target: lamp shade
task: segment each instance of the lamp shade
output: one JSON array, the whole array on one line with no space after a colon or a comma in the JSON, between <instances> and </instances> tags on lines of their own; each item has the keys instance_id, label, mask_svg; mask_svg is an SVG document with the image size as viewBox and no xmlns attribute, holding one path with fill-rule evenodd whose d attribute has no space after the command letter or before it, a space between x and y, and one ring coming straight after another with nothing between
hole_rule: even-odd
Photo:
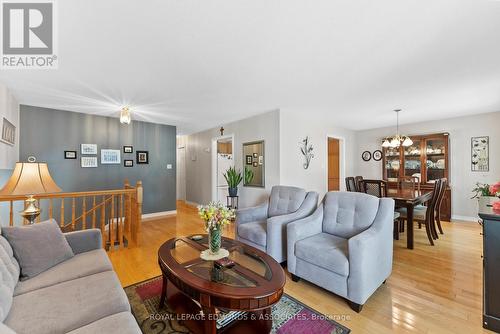
<instances>
[{"instance_id":1,"label":"lamp shade","mask_svg":"<svg viewBox=\"0 0 500 334\"><path fill-rule=\"evenodd\" d=\"M46 163L22 163L18 162L15 167L11 176L4 187L0 191L0 195L33 195L59 192L62 190L57 185L50 175L48 167Z\"/></svg>"}]
</instances>

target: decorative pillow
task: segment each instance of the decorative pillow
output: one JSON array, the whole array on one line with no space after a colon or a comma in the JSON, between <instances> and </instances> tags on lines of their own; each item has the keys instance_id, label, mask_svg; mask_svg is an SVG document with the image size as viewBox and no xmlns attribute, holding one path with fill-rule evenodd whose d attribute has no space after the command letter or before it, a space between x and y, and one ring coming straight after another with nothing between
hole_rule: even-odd
<instances>
[{"instance_id":1,"label":"decorative pillow","mask_svg":"<svg viewBox=\"0 0 500 334\"><path fill-rule=\"evenodd\" d=\"M2 235L8 240L14 251L14 257L18 260L21 270L21 280L25 280L33 277L62 262L74 256L73 252L65 237L57 224L54 220L47 221L36 224L17 227L2 227Z\"/></svg>"}]
</instances>

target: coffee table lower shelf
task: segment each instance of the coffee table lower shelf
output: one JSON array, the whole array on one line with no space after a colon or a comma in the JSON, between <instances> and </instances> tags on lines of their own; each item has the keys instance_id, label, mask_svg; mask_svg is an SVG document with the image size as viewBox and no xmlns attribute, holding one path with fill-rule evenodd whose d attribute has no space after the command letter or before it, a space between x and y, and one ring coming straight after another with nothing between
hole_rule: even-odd
<instances>
[{"instance_id":1,"label":"coffee table lower shelf","mask_svg":"<svg viewBox=\"0 0 500 334\"><path fill-rule=\"evenodd\" d=\"M271 312L271 307L265 309L245 312L245 315L233 321L221 328L217 329L215 316L210 319L200 319L202 318L192 319L199 315L202 308L194 301L189 297L183 293L173 284L169 281L167 285L166 298L166 302L169 306L176 314L185 317L179 317L184 320L178 321L194 333L199 334L214 334L218 333L231 334L269 333L272 327ZM184 315L192 315L192 317L187 317ZM212 313L212 311L208 310L206 312Z\"/></svg>"}]
</instances>

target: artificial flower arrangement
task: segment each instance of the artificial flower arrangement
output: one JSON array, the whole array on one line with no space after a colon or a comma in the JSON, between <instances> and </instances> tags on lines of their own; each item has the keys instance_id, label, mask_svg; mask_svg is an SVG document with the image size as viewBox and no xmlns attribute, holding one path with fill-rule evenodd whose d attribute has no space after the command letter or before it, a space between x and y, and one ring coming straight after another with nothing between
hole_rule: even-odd
<instances>
[{"instance_id":1,"label":"artificial flower arrangement","mask_svg":"<svg viewBox=\"0 0 500 334\"><path fill-rule=\"evenodd\" d=\"M231 223L235 218L235 210L228 208L220 202L211 202L207 205L202 205L198 206L198 213L200 217L205 223L205 228L208 233L209 237L209 241L210 253L213 255L218 254L221 246L222 227Z\"/></svg>"},{"instance_id":2,"label":"artificial flower arrangement","mask_svg":"<svg viewBox=\"0 0 500 334\"><path fill-rule=\"evenodd\" d=\"M498 182L492 185L487 184L483 184L478 182L477 184L476 182L476 187L471 191L475 194L472 198L478 198L482 196L495 196L500 197L500 182Z\"/></svg>"}]
</instances>

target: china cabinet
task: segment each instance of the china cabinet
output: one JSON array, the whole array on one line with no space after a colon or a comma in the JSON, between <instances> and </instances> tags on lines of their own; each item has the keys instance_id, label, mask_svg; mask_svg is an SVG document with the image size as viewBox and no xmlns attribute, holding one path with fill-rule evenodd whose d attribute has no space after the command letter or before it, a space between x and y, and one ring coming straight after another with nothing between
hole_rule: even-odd
<instances>
[{"instance_id":1,"label":"china cabinet","mask_svg":"<svg viewBox=\"0 0 500 334\"><path fill-rule=\"evenodd\" d=\"M383 149L383 177L388 183L388 188L397 188L399 180L409 176L415 176L419 178L420 182L420 189L424 192L432 191L435 180L442 178L447 178L450 184L449 145L449 133L439 133L441 134L420 135L410 136L414 144L407 147L400 146L395 148L389 147ZM441 218L449 222L451 218L451 188L448 186L441 211Z\"/></svg>"}]
</instances>

